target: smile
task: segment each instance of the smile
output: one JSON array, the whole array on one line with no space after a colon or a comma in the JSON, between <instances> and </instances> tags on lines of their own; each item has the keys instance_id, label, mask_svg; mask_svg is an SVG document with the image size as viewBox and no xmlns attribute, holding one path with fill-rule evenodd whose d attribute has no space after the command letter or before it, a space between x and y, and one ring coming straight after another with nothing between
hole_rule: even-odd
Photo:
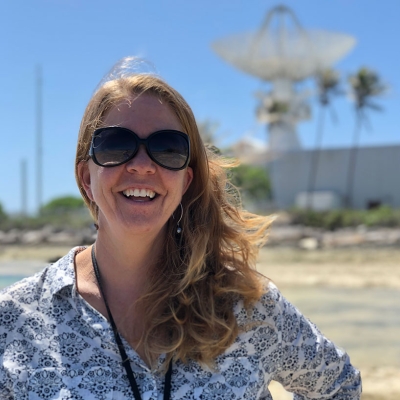
<instances>
[{"instance_id":1,"label":"smile","mask_svg":"<svg viewBox=\"0 0 400 400\"><path fill-rule=\"evenodd\" d=\"M157 194L153 191L148 189L140 189L136 188L134 189L129 189L125 190L122 192L125 197L130 198L130 197L137 198L146 198L153 199L156 195Z\"/></svg>"}]
</instances>

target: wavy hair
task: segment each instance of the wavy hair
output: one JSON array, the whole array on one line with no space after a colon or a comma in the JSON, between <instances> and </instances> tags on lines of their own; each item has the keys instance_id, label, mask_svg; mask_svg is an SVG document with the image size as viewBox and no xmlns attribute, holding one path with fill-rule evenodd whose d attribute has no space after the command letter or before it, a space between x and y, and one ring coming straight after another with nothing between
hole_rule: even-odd
<instances>
[{"instance_id":1,"label":"wavy hair","mask_svg":"<svg viewBox=\"0 0 400 400\"><path fill-rule=\"evenodd\" d=\"M193 170L193 179L182 199L184 213L181 222L183 231L179 240L176 235L176 222L173 218L169 220L163 255L149 277L146 293L134 305L145 311L144 328L140 343L148 360L156 360L159 354L166 353L168 362L171 358L185 362L191 359L211 365L215 357L223 353L233 342L240 331L233 310L235 302L242 300L247 308L261 297L263 286L255 267L258 250L266 241L266 233L271 221L270 217L258 216L245 211L241 207L237 191L227 180L227 170L234 165L206 149L201 139L192 110L180 94L159 77L149 74L131 74L105 82L94 94L85 111L80 128L75 164L76 179L82 195L96 222L98 213L97 205L88 198L81 184L78 172L78 164L88 159L88 152L93 131L99 127L108 111L123 100L138 96L144 93L156 96L174 112L191 141L190 166Z\"/></svg>"}]
</instances>

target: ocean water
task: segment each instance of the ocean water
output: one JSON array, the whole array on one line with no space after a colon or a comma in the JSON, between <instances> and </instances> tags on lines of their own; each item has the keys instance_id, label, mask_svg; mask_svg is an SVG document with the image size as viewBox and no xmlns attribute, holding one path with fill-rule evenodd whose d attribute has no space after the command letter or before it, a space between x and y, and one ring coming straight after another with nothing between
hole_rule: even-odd
<instances>
[{"instance_id":1,"label":"ocean water","mask_svg":"<svg viewBox=\"0 0 400 400\"><path fill-rule=\"evenodd\" d=\"M26 275L0 275L0 289L2 289L26 277Z\"/></svg>"},{"instance_id":2,"label":"ocean water","mask_svg":"<svg viewBox=\"0 0 400 400\"><path fill-rule=\"evenodd\" d=\"M11 260L7 261L0 261L0 289L8 286L26 277L34 275L36 272L40 271L45 267L47 263L42 261L33 260Z\"/></svg>"}]
</instances>

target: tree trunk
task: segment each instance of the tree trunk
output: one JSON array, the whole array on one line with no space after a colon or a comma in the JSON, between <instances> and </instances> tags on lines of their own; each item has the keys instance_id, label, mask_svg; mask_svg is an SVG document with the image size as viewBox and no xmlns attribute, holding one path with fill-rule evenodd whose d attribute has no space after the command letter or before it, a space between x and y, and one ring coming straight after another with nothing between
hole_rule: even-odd
<instances>
[{"instance_id":1,"label":"tree trunk","mask_svg":"<svg viewBox=\"0 0 400 400\"><path fill-rule=\"evenodd\" d=\"M326 109L325 105L320 107L317 129L316 142L314 151L312 155L310 166L309 176L308 183L307 206L306 205L307 210L311 210L313 207L313 198L312 198L316 183L320 156L322 144L323 131Z\"/></svg>"},{"instance_id":2,"label":"tree trunk","mask_svg":"<svg viewBox=\"0 0 400 400\"><path fill-rule=\"evenodd\" d=\"M353 145L350 151L349 160L349 164L347 176L346 194L345 201L345 206L348 208L353 208L354 182L355 175L357 162L358 149L358 145L361 128L361 123L362 117L358 111L357 113L356 120L356 124L353 137Z\"/></svg>"}]
</instances>

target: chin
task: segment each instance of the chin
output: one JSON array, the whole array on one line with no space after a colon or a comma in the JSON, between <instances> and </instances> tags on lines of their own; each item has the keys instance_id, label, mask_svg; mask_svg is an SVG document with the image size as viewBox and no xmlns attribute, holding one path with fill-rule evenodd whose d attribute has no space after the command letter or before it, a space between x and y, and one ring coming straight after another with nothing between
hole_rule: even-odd
<instances>
[{"instance_id":1,"label":"chin","mask_svg":"<svg viewBox=\"0 0 400 400\"><path fill-rule=\"evenodd\" d=\"M123 230L128 232L129 234L138 235L136 234L144 235L148 234L153 236L166 230L166 224L159 226L159 224L153 223L147 220L146 221L134 219L130 220L125 218L123 225Z\"/></svg>"}]
</instances>

